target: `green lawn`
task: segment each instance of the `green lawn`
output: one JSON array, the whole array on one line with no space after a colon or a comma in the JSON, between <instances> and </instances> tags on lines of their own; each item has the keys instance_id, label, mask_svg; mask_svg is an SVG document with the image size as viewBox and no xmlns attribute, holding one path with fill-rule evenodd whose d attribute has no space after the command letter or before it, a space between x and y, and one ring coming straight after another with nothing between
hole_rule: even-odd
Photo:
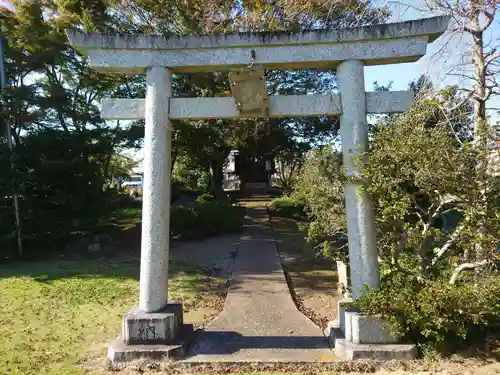
<instances>
[{"instance_id":1,"label":"green lawn","mask_svg":"<svg viewBox=\"0 0 500 375\"><path fill-rule=\"evenodd\" d=\"M121 317L137 300L139 264L139 259L123 259L121 260L65 261L53 261L41 263L20 263L0 266L0 374L97 374L101 372L86 372L83 364L90 357L104 357L106 350L106 343L120 333ZM185 306L195 306L204 288L206 277L194 269L174 264L170 267L169 298L182 300Z\"/></svg>"}]
</instances>

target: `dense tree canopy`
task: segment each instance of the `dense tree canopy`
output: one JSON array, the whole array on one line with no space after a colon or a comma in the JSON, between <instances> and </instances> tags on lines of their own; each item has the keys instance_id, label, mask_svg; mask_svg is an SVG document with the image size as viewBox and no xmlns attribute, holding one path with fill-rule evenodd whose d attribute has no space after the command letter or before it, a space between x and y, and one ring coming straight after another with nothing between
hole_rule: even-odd
<instances>
[{"instance_id":1,"label":"dense tree canopy","mask_svg":"<svg viewBox=\"0 0 500 375\"><path fill-rule=\"evenodd\" d=\"M90 31L187 35L247 31L299 30L312 28L341 27L382 22L388 17L387 9L374 7L370 2L354 0L343 3L310 1L288 2L262 1L237 2L231 1L138 1L58 0L50 1L18 0L12 2L14 9L0 9L0 23L4 36L8 87L3 98L3 121L8 121L13 131L16 172L1 175L0 196L10 197L15 191L23 196L22 211L26 237L63 236L72 231L92 227L106 211L108 205L98 204L117 176L116 160L123 160L120 154L124 149L141 147L144 122L105 122L99 116L99 101L106 97L134 98L144 97L145 77L100 74L89 68L87 60L69 45L65 33L69 27ZM177 122L173 123L173 170L196 170L203 176L209 175L211 188L218 196L224 197L221 184L223 166L230 149L239 148L245 160L268 160L279 156L302 155L313 145L323 144L336 135L337 120L333 118L303 118L297 119L228 121L224 120ZM330 92L335 89L334 71L303 70L290 72L267 71L266 76L270 94L292 94ZM230 96L227 73L174 74L174 96ZM9 153L2 144L2 162L8 164ZM84 213L91 201L98 209L95 213ZM86 217L84 226L78 217L80 212ZM3 231L11 234L11 225L6 225ZM65 211L65 205L72 207L70 212ZM9 214L5 222L12 222ZM68 215L75 219L67 220Z\"/></svg>"}]
</instances>

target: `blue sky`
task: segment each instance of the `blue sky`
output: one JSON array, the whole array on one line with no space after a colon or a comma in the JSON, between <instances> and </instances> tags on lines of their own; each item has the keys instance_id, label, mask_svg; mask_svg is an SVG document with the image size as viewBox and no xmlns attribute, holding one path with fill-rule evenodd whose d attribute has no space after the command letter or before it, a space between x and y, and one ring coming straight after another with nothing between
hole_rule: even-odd
<instances>
[{"instance_id":1,"label":"blue sky","mask_svg":"<svg viewBox=\"0 0 500 375\"><path fill-rule=\"evenodd\" d=\"M447 74L454 67L465 57L467 57L468 38L455 38L450 40L450 34L447 33L428 46L426 55L417 62L371 67L365 67L365 83L368 91L373 89L373 82L377 81L380 85L386 85L390 82L393 82L391 90L404 90L408 88L408 82L417 78L422 74L428 74L435 85L440 88L453 83L463 87L470 87L472 83L464 79ZM434 16L429 13L423 13L415 9L400 5L391 6L392 14L390 22L404 21ZM500 47L500 16L497 12L496 19L486 32L485 41L491 41ZM494 98L488 102L488 107L500 108L500 98ZM488 111L493 121L500 121L497 111ZM421 1L417 0L408 0L407 3L418 8ZM447 43L445 53L440 49Z\"/></svg>"}]
</instances>

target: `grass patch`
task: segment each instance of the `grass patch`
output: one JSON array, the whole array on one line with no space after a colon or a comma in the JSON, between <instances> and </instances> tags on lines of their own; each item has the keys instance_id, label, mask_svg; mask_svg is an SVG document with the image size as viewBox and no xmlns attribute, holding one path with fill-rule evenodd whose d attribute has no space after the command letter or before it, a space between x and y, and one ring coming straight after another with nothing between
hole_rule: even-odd
<instances>
[{"instance_id":1,"label":"grass patch","mask_svg":"<svg viewBox=\"0 0 500 375\"><path fill-rule=\"evenodd\" d=\"M119 229L126 230L131 229L140 226L142 219L142 207L125 207L116 211L112 219L111 223L107 223L108 227L110 224Z\"/></svg>"},{"instance_id":2,"label":"grass patch","mask_svg":"<svg viewBox=\"0 0 500 375\"><path fill-rule=\"evenodd\" d=\"M119 334L122 314L137 302L138 290L139 259L105 260L101 259L83 262L69 261L58 261L39 263L19 263L0 267L0 336L0 374L98 374L99 372L86 372L80 365L88 356L103 355L107 342ZM169 293L171 299L182 300L187 308L197 305L206 286L206 277L196 269L173 263L170 268Z\"/></svg>"},{"instance_id":3,"label":"grass patch","mask_svg":"<svg viewBox=\"0 0 500 375\"><path fill-rule=\"evenodd\" d=\"M138 207L129 207L123 209L119 211L117 216L119 220L128 220L126 219L133 220L140 220L142 212L142 209Z\"/></svg>"},{"instance_id":4,"label":"grass patch","mask_svg":"<svg viewBox=\"0 0 500 375\"><path fill-rule=\"evenodd\" d=\"M304 211L305 207L305 202L302 200L286 196L274 198L270 204L269 203L268 209L271 215L292 218L301 219L306 216Z\"/></svg>"}]
</instances>

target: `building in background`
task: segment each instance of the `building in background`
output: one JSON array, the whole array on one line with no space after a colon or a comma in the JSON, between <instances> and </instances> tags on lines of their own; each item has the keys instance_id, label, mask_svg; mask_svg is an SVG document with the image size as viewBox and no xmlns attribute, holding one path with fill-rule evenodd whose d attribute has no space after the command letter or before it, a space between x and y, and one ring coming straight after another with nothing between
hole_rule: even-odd
<instances>
[{"instance_id":1,"label":"building in background","mask_svg":"<svg viewBox=\"0 0 500 375\"><path fill-rule=\"evenodd\" d=\"M223 172L223 190L240 190L240 181L239 176L236 170L236 162L239 151L237 150L231 150L226 160Z\"/></svg>"},{"instance_id":2,"label":"building in background","mask_svg":"<svg viewBox=\"0 0 500 375\"><path fill-rule=\"evenodd\" d=\"M143 190L143 174L142 172L131 175L130 181L125 181L123 184L124 189L128 192L131 196L136 197L142 196Z\"/></svg>"}]
</instances>

